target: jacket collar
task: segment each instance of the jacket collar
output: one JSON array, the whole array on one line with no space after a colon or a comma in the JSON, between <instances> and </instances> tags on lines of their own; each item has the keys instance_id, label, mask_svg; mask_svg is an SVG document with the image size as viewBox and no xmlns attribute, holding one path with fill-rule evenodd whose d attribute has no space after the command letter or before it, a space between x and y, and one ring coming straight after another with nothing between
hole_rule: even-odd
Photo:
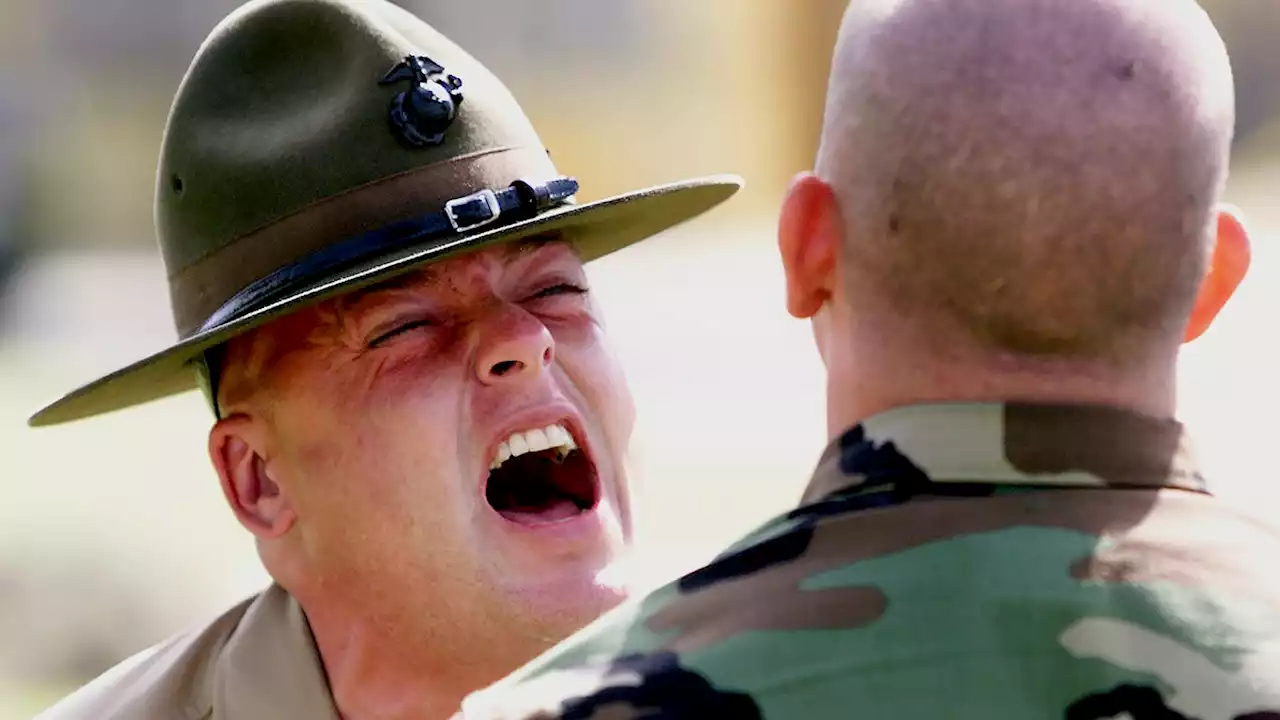
<instances>
[{"instance_id":1,"label":"jacket collar","mask_svg":"<svg viewBox=\"0 0 1280 720\"><path fill-rule=\"evenodd\" d=\"M848 430L826 448L802 499L808 505L836 493L845 493L906 472L932 483L981 483L999 486L1174 488L1208 493L1183 424L1173 419L1148 416L1117 408L1092 405L1057 405L1010 403L954 403L906 406L875 415Z\"/></svg>"},{"instance_id":2,"label":"jacket collar","mask_svg":"<svg viewBox=\"0 0 1280 720\"><path fill-rule=\"evenodd\" d=\"M280 586L273 584L247 610L238 626L227 642L216 664L212 687L213 705L211 720L236 720L240 718L272 718L278 720L339 720L322 663L307 621L300 606Z\"/></svg>"}]
</instances>

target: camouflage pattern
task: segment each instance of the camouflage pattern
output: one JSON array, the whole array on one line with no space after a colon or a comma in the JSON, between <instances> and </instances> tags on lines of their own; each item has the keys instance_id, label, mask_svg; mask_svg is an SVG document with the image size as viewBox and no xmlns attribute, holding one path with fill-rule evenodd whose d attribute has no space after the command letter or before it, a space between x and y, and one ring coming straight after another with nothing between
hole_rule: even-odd
<instances>
[{"instance_id":1,"label":"camouflage pattern","mask_svg":"<svg viewBox=\"0 0 1280 720\"><path fill-rule=\"evenodd\" d=\"M1008 718L1257 720L1280 715L1280 530L1209 495L1181 424L1100 407L954 404L902 408L875 417L844 434L826 450L798 509L763 525L701 569L613 611L500 683L467 699L458 717L467 720L626 720L634 718L948 718L982 720Z\"/></svg>"}]
</instances>

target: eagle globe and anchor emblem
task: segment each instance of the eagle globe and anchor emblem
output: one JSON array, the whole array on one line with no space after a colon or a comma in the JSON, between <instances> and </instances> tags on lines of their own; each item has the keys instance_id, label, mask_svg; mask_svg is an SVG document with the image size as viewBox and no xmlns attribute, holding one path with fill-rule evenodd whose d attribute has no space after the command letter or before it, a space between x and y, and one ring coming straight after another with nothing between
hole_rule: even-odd
<instances>
[{"instance_id":1,"label":"eagle globe and anchor emblem","mask_svg":"<svg viewBox=\"0 0 1280 720\"><path fill-rule=\"evenodd\" d=\"M396 65L378 82L381 86L407 81L413 82L412 87L397 94L390 103L389 121L395 134L412 147L418 148L437 145L444 141L445 133L456 117L458 108L463 100L461 79L455 75L447 73L444 67L424 56L408 56Z\"/></svg>"}]
</instances>

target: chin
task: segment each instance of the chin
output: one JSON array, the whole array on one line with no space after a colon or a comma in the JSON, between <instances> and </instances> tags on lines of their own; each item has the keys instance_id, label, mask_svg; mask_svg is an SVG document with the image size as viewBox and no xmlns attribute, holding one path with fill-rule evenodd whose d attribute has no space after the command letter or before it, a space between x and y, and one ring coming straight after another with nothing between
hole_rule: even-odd
<instances>
[{"instance_id":1,"label":"chin","mask_svg":"<svg viewBox=\"0 0 1280 720\"><path fill-rule=\"evenodd\" d=\"M577 625L586 623L617 606L627 598L629 589L625 575L619 563L598 561L558 567L536 578L526 577L527 583L517 583L511 589L517 602L525 606L525 610L535 616L554 620L559 624Z\"/></svg>"},{"instance_id":2,"label":"chin","mask_svg":"<svg viewBox=\"0 0 1280 720\"><path fill-rule=\"evenodd\" d=\"M550 604L545 607L535 609L538 613L536 622L539 627L539 633L548 648L562 641L622 604L626 599L626 594L616 588L608 587L597 587L591 592L561 597L558 604Z\"/></svg>"}]
</instances>

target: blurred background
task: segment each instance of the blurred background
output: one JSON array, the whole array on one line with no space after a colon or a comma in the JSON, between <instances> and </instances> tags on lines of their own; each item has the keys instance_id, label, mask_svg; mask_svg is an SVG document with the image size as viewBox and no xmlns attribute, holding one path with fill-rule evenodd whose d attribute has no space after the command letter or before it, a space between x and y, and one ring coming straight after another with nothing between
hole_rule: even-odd
<instances>
[{"instance_id":1,"label":"blurred background","mask_svg":"<svg viewBox=\"0 0 1280 720\"><path fill-rule=\"evenodd\" d=\"M204 451L210 416L197 393L50 430L27 429L26 417L65 391L166 345L175 338L152 227L153 171L170 98L200 41L239 0L0 0L0 582L0 720L27 717L124 657L227 607L266 583L250 542L226 509ZM583 200L703 173L736 172L749 184L735 201L693 224L600 261L591 270L642 413L633 462L640 486L639 573L655 582L703 560L725 542L797 498L824 443L822 375L807 327L785 316L773 235L777 207L790 175L810 166L816 143L829 57L844 0L402 0L402 4L456 39L506 80L533 118L561 169L583 180ZM1202 456L1222 496L1269 509L1280 499L1268 444L1280 389L1274 375L1280 349L1272 340L1280 215L1272 196L1280 170L1280 56L1272 50L1280 25L1280 4L1270 0L1205 0L1234 56L1239 109L1236 155L1229 196L1251 218L1256 250L1252 274L1215 328L1185 352L1180 414L1200 434Z\"/></svg>"}]
</instances>

